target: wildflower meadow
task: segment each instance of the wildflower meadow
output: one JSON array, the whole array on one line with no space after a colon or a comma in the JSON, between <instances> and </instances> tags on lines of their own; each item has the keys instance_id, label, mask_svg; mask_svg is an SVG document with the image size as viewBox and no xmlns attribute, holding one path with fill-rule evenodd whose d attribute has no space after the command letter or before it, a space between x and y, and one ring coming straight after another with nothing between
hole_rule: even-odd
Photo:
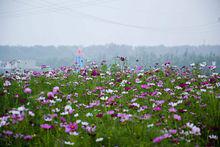
<instances>
[{"instance_id":1,"label":"wildflower meadow","mask_svg":"<svg viewBox=\"0 0 220 147\"><path fill-rule=\"evenodd\" d=\"M169 62L160 65L156 63L154 67L147 68L138 66L131 68L125 64L126 58L120 57L122 65L116 64L108 65L104 64L100 65L93 62L80 69L75 66L64 66L56 69L48 70L46 66L42 66L42 70L38 71L26 70L23 71L17 70L6 72L0 76L0 146L94 146L119 147L136 146L140 147L157 146L181 146L185 147L196 146L219 146L220 124L220 77L219 73L215 72L216 67L205 63L193 64L186 66L178 67Z\"/></svg>"}]
</instances>

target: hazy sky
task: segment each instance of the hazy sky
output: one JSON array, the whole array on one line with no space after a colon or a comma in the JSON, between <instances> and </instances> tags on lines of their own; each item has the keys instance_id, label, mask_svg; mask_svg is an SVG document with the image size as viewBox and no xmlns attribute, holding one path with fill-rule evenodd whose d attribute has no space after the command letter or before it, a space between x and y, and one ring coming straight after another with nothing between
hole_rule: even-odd
<instances>
[{"instance_id":1,"label":"hazy sky","mask_svg":"<svg viewBox=\"0 0 220 147\"><path fill-rule=\"evenodd\" d=\"M208 44L220 44L220 0L0 0L0 44L3 45L53 45L82 45L114 43L136 45L182 45L187 44L191 45Z\"/></svg>"}]
</instances>

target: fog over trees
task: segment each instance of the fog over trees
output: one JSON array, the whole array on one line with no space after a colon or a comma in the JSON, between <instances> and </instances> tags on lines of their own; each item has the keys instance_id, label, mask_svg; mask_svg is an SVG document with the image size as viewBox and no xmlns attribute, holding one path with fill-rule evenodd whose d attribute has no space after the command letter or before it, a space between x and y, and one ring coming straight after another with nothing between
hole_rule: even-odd
<instances>
[{"instance_id":1,"label":"fog over trees","mask_svg":"<svg viewBox=\"0 0 220 147\"><path fill-rule=\"evenodd\" d=\"M147 67L154 65L156 63L162 63L166 61L170 61L174 64L179 66L188 65L192 63L197 63L206 62L211 65L214 60L218 68L220 65L220 45L213 46L209 45L193 46L174 46L170 47L161 45L162 46L136 46L113 44L111 44L102 45L82 46L28 46L0 46L0 57L1 61L22 60L35 60L38 67L39 65L45 64L51 67L56 67L74 64L76 49L81 48L83 52L83 58L86 60L100 62L105 59L109 65L110 64L117 62L116 56L122 56L127 58L127 62L132 66L137 65L144 65Z\"/></svg>"}]
</instances>

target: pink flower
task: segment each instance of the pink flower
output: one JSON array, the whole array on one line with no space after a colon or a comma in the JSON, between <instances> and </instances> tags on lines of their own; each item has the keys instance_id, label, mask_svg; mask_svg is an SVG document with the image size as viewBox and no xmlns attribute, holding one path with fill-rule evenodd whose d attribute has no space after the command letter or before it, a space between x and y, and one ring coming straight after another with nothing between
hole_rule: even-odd
<instances>
[{"instance_id":1,"label":"pink flower","mask_svg":"<svg viewBox=\"0 0 220 147\"><path fill-rule=\"evenodd\" d=\"M50 99L54 98L54 93L52 92L48 92L47 95L48 98Z\"/></svg>"},{"instance_id":2,"label":"pink flower","mask_svg":"<svg viewBox=\"0 0 220 147\"><path fill-rule=\"evenodd\" d=\"M22 138L25 140L32 140L33 137L31 135L27 135Z\"/></svg>"},{"instance_id":3,"label":"pink flower","mask_svg":"<svg viewBox=\"0 0 220 147\"><path fill-rule=\"evenodd\" d=\"M174 113L173 118L179 121L181 120L181 116L176 114L175 115Z\"/></svg>"},{"instance_id":4,"label":"pink flower","mask_svg":"<svg viewBox=\"0 0 220 147\"><path fill-rule=\"evenodd\" d=\"M161 107L159 106L157 106L152 109L155 111L160 111L161 109Z\"/></svg>"},{"instance_id":5,"label":"pink flower","mask_svg":"<svg viewBox=\"0 0 220 147\"><path fill-rule=\"evenodd\" d=\"M71 123L65 126L65 132L68 133L76 131L78 128L78 124L76 123Z\"/></svg>"},{"instance_id":6,"label":"pink flower","mask_svg":"<svg viewBox=\"0 0 220 147\"><path fill-rule=\"evenodd\" d=\"M153 139L154 144L155 143L158 143L162 141L164 139L160 136Z\"/></svg>"},{"instance_id":7,"label":"pink flower","mask_svg":"<svg viewBox=\"0 0 220 147\"><path fill-rule=\"evenodd\" d=\"M106 113L110 115L114 114L114 110L110 110Z\"/></svg>"},{"instance_id":8,"label":"pink flower","mask_svg":"<svg viewBox=\"0 0 220 147\"><path fill-rule=\"evenodd\" d=\"M32 90L31 89L27 87L27 88L24 89L24 93L29 94L33 93L32 92Z\"/></svg>"},{"instance_id":9,"label":"pink flower","mask_svg":"<svg viewBox=\"0 0 220 147\"><path fill-rule=\"evenodd\" d=\"M149 87L148 85L144 84L143 85L142 83L141 88L146 89L150 88Z\"/></svg>"},{"instance_id":10,"label":"pink flower","mask_svg":"<svg viewBox=\"0 0 220 147\"><path fill-rule=\"evenodd\" d=\"M169 108L169 112L176 112L177 111L174 107L170 107L172 108Z\"/></svg>"},{"instance_id":11,"label":"pink flower","mask_svg":"<svg viewBox=\"0 0 220 147\"><path fill-rule=\"evenodd\" d=\"M171 134L176 134L177 132L177 130L175 129L170 129L169 132Z\"/></svg>"},{"instance_id":12,"label":"pink flower","mask_svg":"<svg viewBox=\"0 0 220 147\"><path fill-rule=\"evenodd\" d=\"M59 87L57 86L53 88L53 94L55 94L59 93Z\"/></svg>"},{"instance_id":13,"label":"pink flower","mask_svg":"<svg viewBox=\"0 0 220 147\"><path fill-rule=\"evenodd\" d=\"M161 136L154 138L153 141L154 143L158 143L167 138L170 138L171 136L171 135L167 133L168 134L165 134Z\"/></svg>"},{"instance_id":14,"label":"pink flower","mask_svg":"<svg viewBox=\"0 0 220 147\"><path fill-rule=\"evenodd\" d=\"M39 126L42 128L48 130L53 128L53 126L48 124L43 124Z\"/></svg>"}]
</instances>

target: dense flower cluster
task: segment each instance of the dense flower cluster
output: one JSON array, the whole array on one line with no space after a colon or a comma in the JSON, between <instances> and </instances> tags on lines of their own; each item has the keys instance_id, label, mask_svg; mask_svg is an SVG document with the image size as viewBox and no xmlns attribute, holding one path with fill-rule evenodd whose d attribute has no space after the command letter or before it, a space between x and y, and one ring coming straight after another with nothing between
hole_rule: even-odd
<instances>
[{"instance_id":1,"label":"dense flower cluster","mask_svg":"<svg viewBox=\"0 0 220 147\"><path fill-rule=\"evenodd\" d=\"M93 62L80 70L73 66L69 67L64 66L58 69L48 70L46 65L42 65L42 71L11 72L1 76L1 88L0 93L1 97L0 132L0 146L19 144L21 146L33 145L46 146L61 146L65 145L88 146L145 146L161 144L164 146L171 146L174 144L179 144L185 146L192 146L196 145L207 146L219 146L218 134L219 132L220 82L220 77L219 73L215 73L215 65L208 66L207 63L193 64L189 67L185 66L181 68L174 66L168 61L161 66L157 65L149 70L144 69L144 66L138 66L134 69L122 68L118 65L113 65L109 67L104 62L99 66ZM118 57L124 66L127 59L124 57Z\"/></svg>"}]
</instances>

